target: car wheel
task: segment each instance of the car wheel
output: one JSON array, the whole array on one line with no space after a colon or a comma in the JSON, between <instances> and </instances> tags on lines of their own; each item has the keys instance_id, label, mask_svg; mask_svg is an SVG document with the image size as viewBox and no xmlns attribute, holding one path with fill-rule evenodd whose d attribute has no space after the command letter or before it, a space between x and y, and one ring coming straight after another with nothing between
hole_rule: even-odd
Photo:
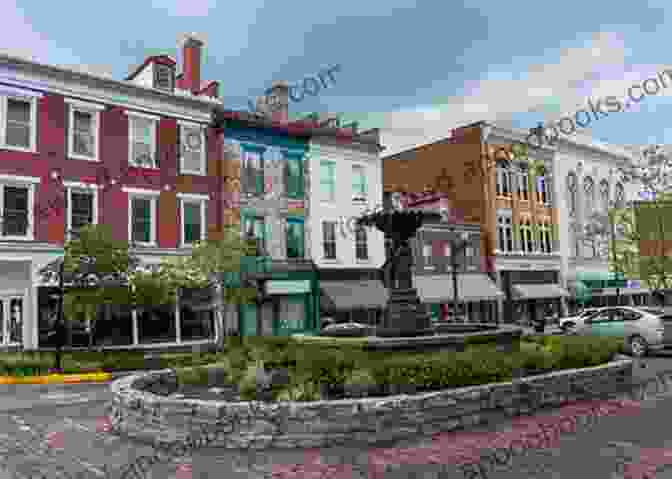
<instances>
[{"instance_id":1,"label":"car wheel","mask_svg":"<svg viewBox=\"0 0 672 479\"><path fill-rule=\"evenodd\" d=\"M630 340L630 349L633 356L639 358L644 357L647 353L648 345L645 339L640 336L633 336Z\"/></svg>"}]
</instances>

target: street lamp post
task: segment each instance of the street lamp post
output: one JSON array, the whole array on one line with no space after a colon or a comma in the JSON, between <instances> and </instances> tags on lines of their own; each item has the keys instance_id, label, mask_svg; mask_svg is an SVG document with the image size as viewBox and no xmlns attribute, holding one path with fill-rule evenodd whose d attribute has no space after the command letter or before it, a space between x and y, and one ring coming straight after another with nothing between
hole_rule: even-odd
<instances>
[{"instance_id":1,"label":"street lamp post","mask_svg":"<svg viewBox=\"0 0 672 479\"><path fill-rule=\"evenodd\" d=\"M461 232L459 241L453 235L451 238L451 264L452 270L453 292L453 310L456 318L457 316L459 300L458 289L458 267L457 256L461 251L465 250L468 244L468 232ZM451 233L455 233L455 227L451 227Z\"/></svg>"}]
</instances>

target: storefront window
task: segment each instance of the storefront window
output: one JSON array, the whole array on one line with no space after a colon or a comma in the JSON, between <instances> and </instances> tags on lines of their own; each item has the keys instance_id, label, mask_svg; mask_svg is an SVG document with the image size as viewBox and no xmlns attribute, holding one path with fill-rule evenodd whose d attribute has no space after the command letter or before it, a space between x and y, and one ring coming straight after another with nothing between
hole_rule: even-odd
<instances>
[{"instance_id":1,"label":"storefront window","mask_svg":"<svg viewBox=\"0 0 672 479\"><path fill-rule=\"evenodd\" d=\"M131 345L133 342L132 312L130 307L118 305L100 305L94 327L94 344L99 346L124 345Z\"/></svg>"},{"instance_id":2,"label":"storefront window","mask_svg":"<svg viewBox=\"0 0 672 479\"><path fill-rule=\"evenodd\" d=\"M214 338L214 310L195 310L188 306L182 306L180 309L180 318L181 340L185 341L196 340L210 339Z\"/></svg>"},{"instance_id":3,"label":"storefront window","mask_svg":"<svg viewBox=\"0 0 672 479\"><path fill-rule=\"evenodd\" d=\"M149 310L137 312L137 317L139 340L140 343L149 343L176 342L176 313L175 306L171 305L154 307Z\"/></svg>"}]
</instances>

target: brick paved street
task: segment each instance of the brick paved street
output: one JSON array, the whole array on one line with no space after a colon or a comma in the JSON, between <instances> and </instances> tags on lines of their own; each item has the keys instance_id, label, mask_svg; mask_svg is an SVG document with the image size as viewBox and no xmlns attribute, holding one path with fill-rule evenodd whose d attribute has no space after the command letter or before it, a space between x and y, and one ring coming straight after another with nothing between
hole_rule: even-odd
<instances>
[{"instance_id":1,"label":"brick paved street","mask_svg":"<svg viewBox=\"0 0 672 479\"><path fill-rule=\"evenodd\" d=\"M110 399L106 384L59 386L2 386L0 393L0 462L6 467L0 471L0 478L42 479L81 478L122 479L125 465L144 455L151 456L155 449L110 434L105 416L105 404ZM565 434L560 439L561 447L548 450L536 450L524 457L515 457L509 470L499 467L486 476L503 479L585 477L611 479L618 462L614 456L619 451L626 451L636 463L642 449L642 456L672 446L672 435L667 428L667 418L672 416L672 394L645 402L637 416L609 416L601 418L597 426L576 436ZM268 451L252 454L214 449L195 450L192 457L179 458L173 462L153 465L144 477L149 479L226 478L256 478L271 477L269 473L283 465L305 463L306 451ZM329 448L320 451L322 463L355 465L352 473L331 477L360 479L367 476L369 449L353 446L349 448ZM386 473L384 477L469 477L452 466L438 476L439 465L411 465ZM636 374L640 379L650 377L670 363L669 358L658 357L644 360L645 368L637 367ZM394 446L401 448L419 448L428 446L433 438L414 438ZM125 473L127 479L143 478L140 471ZM486 431L501 430L508 426L503 424L496 427L486 426L479 429ZM283 475L277 477L307 477L303 474ZM668 471L656 477L672 477Z\"/></svg>"}]
</instances>

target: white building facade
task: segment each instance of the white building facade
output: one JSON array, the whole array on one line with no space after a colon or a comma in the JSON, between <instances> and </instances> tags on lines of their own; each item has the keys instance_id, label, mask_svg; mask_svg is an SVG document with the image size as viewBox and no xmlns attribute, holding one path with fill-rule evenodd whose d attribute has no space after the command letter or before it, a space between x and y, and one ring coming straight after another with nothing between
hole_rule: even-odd
<instances>
[{"instance_id":1,"label":"white building facade","mask_svg":"<svg viewBox=\"0 0 672 479\"><path fill-rule=\"evenodd\" d=\"M382 205L382 164L377 136L373 142L365 141L367 135L363 134L345 142L337 138L316 136L311 138L307 156L310 186L307 201L309 211L306 232L309 254L319 269L323 299L321 303L322 316L338 316L345 319L372 321L380 314L387 300L387 294L379 277L379 268L386 262L384 234L374 228L358 228L355 219L364 213Z\"/></svg>"},{"instance_id":2,"label":"white building facade","mask_svg":"<svg viewBox=\"0 0 672 479\"><path fill-rule=\"evenodd\" d=\"M560 229L559 244L562 261L562 274L566 286L573 294L574 301L570 305L570 311L581 305L603 306L617 304L642 304L647 301L648 293L639 282L639 278L628 278L625 287L616 289L609 281L609 242L612 237L612 230L608 222L600 229L598 219L605 221L608 209L623 208L631 201L637 200L641 188L636 184L619 181L618 169L625 166L633 160L633 152L625 148L596 141L586 135L575 135L568 138L561 138L555 148L554 168L557 173L554 177L554 185L557 195ZM590 224L597 227L590 231Z\"/></svg>"}]
</instances>

